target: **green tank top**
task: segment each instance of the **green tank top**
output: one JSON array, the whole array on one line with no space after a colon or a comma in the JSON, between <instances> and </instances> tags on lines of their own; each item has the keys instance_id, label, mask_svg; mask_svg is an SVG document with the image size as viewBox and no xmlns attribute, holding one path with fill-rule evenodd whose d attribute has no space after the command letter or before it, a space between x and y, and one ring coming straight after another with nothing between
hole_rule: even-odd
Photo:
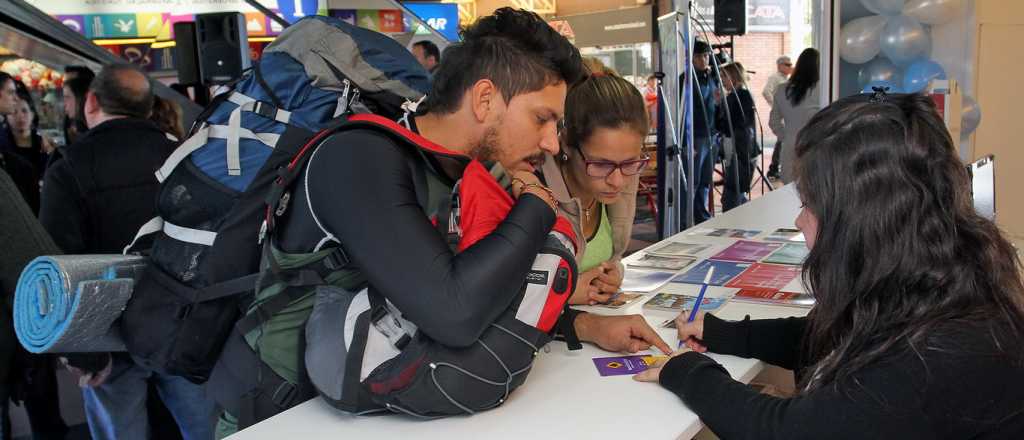
<instances>
[{"instance_id":1,"label":"green tank top","mask_svg":"<svg viewBox=\"0 0 1024 440\"><path fill-rule=\"evenodd\" d=\"M598 228L593 237L587 240L587 243L579 271L584 272L591 269L612 258L613 252L613 242L612 229L606 211L606 206L602 204L600 211L599 209L600 220Z\"/></svg>"}]
</instances>

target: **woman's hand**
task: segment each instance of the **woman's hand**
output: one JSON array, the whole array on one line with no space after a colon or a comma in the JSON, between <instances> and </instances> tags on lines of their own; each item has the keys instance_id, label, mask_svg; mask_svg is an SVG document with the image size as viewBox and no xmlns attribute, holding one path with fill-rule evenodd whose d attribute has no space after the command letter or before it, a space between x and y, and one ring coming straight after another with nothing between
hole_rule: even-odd
<instances>
[{"instance_id":1,"label":"woman's hand","mask_svg":"<svg viewBox=\"0 0 1024 440\"><path fill-rule=\"evenodd\" d=\"M616 291L608 292L602 292L594 283L600 276L604 275L604 270L602 266L598 266L579 274L579 278L575 290L569 300L569 304L574 305L593 305L609 301Z\"/></svg>"},{"instance_id":2,"label":"woman's hand","mask_svg":"<svg viewBox=\"0 0 1024 440\"><path fill-rule=\"evenodd\" d=\"M623 280L623 274L619 264L611 261L604 261L597 267L603 270L591 283L601 293L613 294L619 291Z\"/></svg>"},{"instance_id":3,"label":"woman's hand","mask_svg":"<svg viewBox=\"0 0 1024 440\"><path fill-rule=\"evenodd\" d=\"M703 330L705 313L699 313L692 322L687 322L690 311L685 311L675 318L675 323L678 333L679 340L684 343L691 350L702 353L707 351L707 347L703 343Z\"/></svg>"},{"instance_id":4,"label":"woman's hand","mask_svg":"<svg viewBox=\"0 0 1024 440\"><path fill-rule=\"evenodd\" d=\"M660 360L653 366L633 376L634 380L642 382L657 382L660 380L660 376L662 369L668 360L681 354L691 351L690 349L684 347L679 349L672 353L668 359Z\"/></svg>"}]
</instances>

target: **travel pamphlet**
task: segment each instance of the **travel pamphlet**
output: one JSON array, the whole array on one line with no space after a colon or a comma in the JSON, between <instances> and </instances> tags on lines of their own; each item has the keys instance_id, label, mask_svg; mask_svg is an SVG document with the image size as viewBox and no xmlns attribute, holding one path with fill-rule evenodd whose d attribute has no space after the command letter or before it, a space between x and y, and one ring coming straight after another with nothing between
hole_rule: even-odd
<instances>
[{"instance_id":1,"label":"travel pamphlet","mask_svg":"<svg viewBox=\"0 0 1024 440\"><path fill-rule=\"evenodd\" d=\"M716 237L741 238L748 239L753 238L762 232L759 230L751 230L724 228L703 228L692 231L692 234Z\"/></svg>"},{"instance_id":2,"label":"travel pamphlet","mask_svg":"<svg viewBox=\"0 0 1024 440\"><path fill-rule=\"evenodd\" d=\"M628 356L621 356L593 358L595 366L601 376L633 375L646 370L653 366L659 361L665 360L669 357L662 355L632 355Z\"/></svg>"},{"instance_id":3,"label":"travel pamphlet","mask_svg":"<svg viewBox=\"0 0 1024 440\"><path fill-rule=\"evenodd\" d=\"M667 257L692 256L696 256L702 252L713 247L709 244L704 244L677 242L667 242L645 251L645 254L656 256Z\"/></svg>"},{"instance_id":4,"label":"travel pamphlet","mask_svg":"<svg viewBox=\"0 0 1024 440\"><path fill-rule=\"evenodd\" d=\"M596 304L596 306L613 309L619 309L640 301L645 297L645 293L635 292L618 292L610 298L607 302Z\"/></svg>"},{"instance_id":5,"label":"travel pamphlet","mask_svg":"<svg viewBox=\"0 0 1024 440\"><path fill-rule=\"evenodd\" d=\"M809 250L804 243L787 243L762 261L765 263L769 263L793 265L801 265L807 257Z\"/></svg>"},{"instance_id":6,"label":"travel pamphlet","mask_svg":"<svg viewBox=\"0 0 1024 440\"><path fill-rule=\"evenodd\" d=\"M785 228L781 228L774 231L763 239L766 241L785 242L805 242L805 238L803 234L799 229Z\"/></svg>"},{"instance_id":7,"label":"travel pamphlet","mask_svg":"<svg viewBox=\"0 0 1024 440\"><path fill-rule=\"evenodd\" d=\"M782 243L772 243L744 240L739 240L721 252L710 258L718 260L749 262L756 262L769 255L778 249L782 247Z\"/></svg>"},{"instance_id":8,"label":"travel pamphlet","mask_svg":"<svg viewBox=\"0 0 1024 440\"><path fill-rule=\"evenodd\" d=\"M800 277L801 271L800 266L771 264L753 263L749 268L726 284L726 287L731 287L780 290L796 278Z\"/></svg>"},{"instance_id":9,"label":"travel pamphlet","mask_svg":"<svg viewBox=\"0 0 1024 440\"><path fill-rule=\"evenodd\" d=\"M660 292L645 303L643 307L648 309L655 310L675 312L681 312L685 310L692 310L697 299L697 297ZM716 298L705 296L701 302L700 311L704 312L708 312L716 310L720 308L730 299L721 297Z\"/></svg>"},{"instance_id":10,"label":"travel pamphlet","mask_svg":"<svg viewBox=\"0 0 1024 440\"><path fill-rule=\"evenodd\" d=\"M770 289L742 289L732 298L737 301L764 304L770 304L791 306L804 307L808 308L813 306L815 302L813 295L804 293L786 292Z\"/></svg>"},{"instance_id":11,"label":"travel pamphlet","mask_svg":"<svg viewBox=\"0 0 1024 440\"><path fill-rule=\"evenodd\" d=\"M720 286L726 284L733 278L741 273L750 267L750 263L744 263L729 261L709 260L702 261L682 275L673 279L672 282L677 283L702 284L706 274L711 267L714 267L714 273L709 285Z\"/></svg>"},{"instance_id":12,"label":"travel pamphlet","mask_svg":"<svg viewBox=\"0 0 1024 440\"><path fill-rule=\"evenodd\" d=\"M685 268L691 265L696 259L692 257L680 256L673 257L659 256L646 254L641 257L626 264L633 267L660 269L677 271Z\"/></svg>"},{"instance_id":13,"label":"travel pamphlet","mask_svg":"<svg viewBox=\"0 0 1024 440\"><path fill-rule=\"evenodd\" d=\"M623 281L620 287L621 290L632 292L651 292L663 286L676 276L676 272L662 271L647 271L628 269L625 272Z\"/></svg>"}]
</instances>

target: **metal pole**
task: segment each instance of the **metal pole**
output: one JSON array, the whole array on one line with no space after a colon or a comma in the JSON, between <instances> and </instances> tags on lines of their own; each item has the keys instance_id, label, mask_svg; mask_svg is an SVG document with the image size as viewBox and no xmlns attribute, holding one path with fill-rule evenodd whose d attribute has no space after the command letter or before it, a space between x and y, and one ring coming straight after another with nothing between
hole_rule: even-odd
<instances>
[{"instance_id":1,"label":"metal pole","mask_svg":"<svg viewBox=\"0 0 1024 440\"><path fill-rule=\"evenodd\" d=\"M687 1L684 9L680 3L676 7L682 9L677 16L682 22L677 33L677 48L683 61L687 79L684 83L679 109L686 109L679 112L680 118L679 130L685 129L688 177L687 182L687 190L683 202L686 208L685 226L687 229L693 227L695 222L694 216L695 184L696 179L695 170L695 148L693 134L693 113L692 102L693 86L695 79L692 61L693 51L693 39L691 25L691 17L692 1ZM682 134L678 137L683 138Z\"/></svg>"}]
</instances>

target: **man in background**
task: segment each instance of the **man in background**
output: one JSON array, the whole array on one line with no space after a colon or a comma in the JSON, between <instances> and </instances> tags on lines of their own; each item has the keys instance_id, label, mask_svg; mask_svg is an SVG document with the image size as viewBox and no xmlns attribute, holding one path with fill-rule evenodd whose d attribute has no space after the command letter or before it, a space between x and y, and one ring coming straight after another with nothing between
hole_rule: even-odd
<instances>
[{"instance_id":1,"label":"man in background","mask_svg":"<svg viewBox=\"0 0 1024 440\"><path fill-rule=\"evenodd\" d=\"M774 95L777 88L786 82L793 69L793 65L790 57L784 55L777 59L777 69L767 80L762 93L769 106L773 104ZM779 172L779 153L781 150L781 144L777 141L773 150L772 158L767 175L772 179L777 179L780 177Z\"/></svg>"},{"instance_id":2,"label":"man in background","mask_svg":"<svg viewBox=\"0 0 1024 440\"><path fill-rule=\"evenodd\" d=\"M138 67L127 64L115 64L104 67L92 82L84 102L83 115L89 130L50 165L44 179L40 220L60 248L67 254L101 254L120 253L144 223L155 216L159 185L154 174L173 150L175 144L148 118L154 102L152 81ZM137 366L127 353L105 354L68 354L68 364L84 373L81 382L86 414L92 439L149 439L149 422L146 412L147 382L153 380L161 398L174 417L185 439L209 440L213 438L212 421L214 406L205 396L202 388L180 377L163 375Z\"/></svg>"},{"instance_id":3,"label":"man in background","mask_svg":"<svg viewBox=\"0 0 1024 440\"><path fill-rule=\"evenodd\" d=\"M432 41L424 40L414 44L412 48L412 53L419 63L432 75L434 74L441 59L441 55L438 47Z\"/></svg>"}]
</instances>

